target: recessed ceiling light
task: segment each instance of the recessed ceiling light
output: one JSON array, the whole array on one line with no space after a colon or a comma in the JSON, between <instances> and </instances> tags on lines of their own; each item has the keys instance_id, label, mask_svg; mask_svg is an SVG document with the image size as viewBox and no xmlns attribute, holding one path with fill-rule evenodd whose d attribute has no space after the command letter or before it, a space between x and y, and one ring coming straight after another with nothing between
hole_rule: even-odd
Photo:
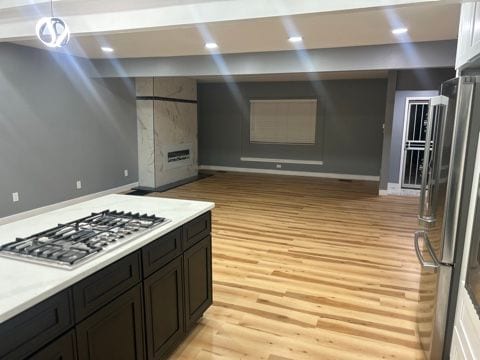
<instances>
[{"instance_id":1,"label":"recessed ceiling light","mask_svg":"<svg viewBox=\"0 0 480 360\"><path fill-rule=\"evenodd\" d=\"M300 36L292 36L288 38L288 41L294 43L302 42L303 38Z\"/></svg>"},{"instance_id":2,"label":"recessed ceiling light","mask_svg":"<svg viewBox=\"0 0 480 360\"><path fill-rule=\"evenodd\" d=\"M409 31L408 30L407 28L397 28L392 30L392 33L396 35L403 34Z\"/></svg>"},{"instance_id":3,"label":"recessed ceiling light","mask_svg":"<svg viewBox=\"0 0 480 360\"><path fill-rule=\"evenodd\" d=\"M218 44L214 42L209 42L205 43L205 48L210 49L216 49L218 48Z\"/></svg>"},{"instance_id":4,"label":"recessed ceiling light","mask_svg":"<svg viewBox=\"0 0 480 360\"><path fill-rule=\"evenodd\" d=\"M101 50L104 52L110 53L114 51L114 49L110 47L101 47Z\"/></svg>"}]
</instances>

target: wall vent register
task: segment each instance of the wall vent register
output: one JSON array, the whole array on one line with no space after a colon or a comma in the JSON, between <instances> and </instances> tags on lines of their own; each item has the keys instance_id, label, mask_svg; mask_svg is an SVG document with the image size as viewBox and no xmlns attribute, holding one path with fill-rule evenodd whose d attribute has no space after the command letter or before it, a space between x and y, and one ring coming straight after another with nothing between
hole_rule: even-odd
<instances>
[{"instance_id":1,"label":"wall vent register","mask_svg":"<svg viewBox=\"0 0 480 360\"><path fill-rule=\"evenodd\" d=\"M167 223L168 219L145 214L117 211L106 210L65 224L59 224L58 226L24 238L18 238L14 241L0 246L0 256L43 264L68 269L72 269L101 254L133 239L157 227Z\"/></svg>"}]
</instances>

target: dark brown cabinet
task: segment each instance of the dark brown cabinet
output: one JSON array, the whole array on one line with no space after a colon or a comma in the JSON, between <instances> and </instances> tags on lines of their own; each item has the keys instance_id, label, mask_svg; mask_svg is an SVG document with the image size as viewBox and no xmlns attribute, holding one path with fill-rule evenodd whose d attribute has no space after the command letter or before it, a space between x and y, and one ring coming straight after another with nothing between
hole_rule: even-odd
<instances>
[{"instance_id":1,"label":"dark brown cabinet","mask_svg":"<svg viewBox=\"0 0 480 360\"><path fill-rule=\"evenodd\" d=\"M186 319L186 330L190 329L197 320L202 316L205 311L212 303L212 288L211 243L211 236L209 235L189 249L184 254L185 297Z\"/></svg>"},{"instance_id":2,"label":"dark brown cabinet","mask_svg":"<svg viewBox=\"0 0 480 360\"><path fill-rule=\"evenodd\" d=\"M182 228L179 228L171 232L154 241L142 248L142 257L144 277L148 276L182 254Z\"/></svg>"},{"instance_id":3,"label":"dark brown cabinet","mask_svg":"<svg viewBox=\"0 0 480 360\"><path fill-rule=\"evenodd\" d=\"M77 360L76 349L76 339L74 330L70 330L70 331L63 335L59 338L48 345L43 349L32 356L30 360Z\"/></svg>"},{"instance_id":4,"label":"dark brown cabinet","mask_svg":"<svg viewBox=\"0 0 480 360\"><path fill-rule=\"evenodd\" d=\"M157 360L167 357L212 303L211 217L209 212L149 243L141 249L111 264L55 295L25 311L0 325L0 359L71 360L101 360L105 359L126 360Z\"/></svg>"},{"instance_id":5,"label":"dark brown cabinet","mask_svg":"<svg viewBox=\"0 0 480 360\"><path fill-rule=\"evenodd\" d=\"M142 289L140 283L86 319L76 326L78 353L78 360L102 360L106 359L127 360L140 360L144 358Z\"/></svg>"},{"instance_id":6,"label":"dark brown cabinet","mask_svg":"<svg viewBox=\"0 0 480 360\"><path fill-rule=\"evenodd\" d=\"M180 256L144 280L144 289L146 329L146 337L147 353L148 359L160 359L166 355L184 336L184 315L183 292L182 269L182 257Z\"/></svg>"},{"instance_id":7,"label":"dark brown cabinet","mask_svg":"<svg viewBox=\"0 0 480 360\"><path fill-rule=\"evenodd\" d=\"M66 331L73 326L73 321L71 293L70 288L58 294L53 296L0 325L0 359L4 360L11 359L22 359L30 355Z\"/></svg>"},{"instance_id":8,"label":"dark brown cabinet","mask_svg":"<svg viewBox=\"0 0 480 360\"><path fill-rule=\"evenodd\" d=\"M183 251L189 248L210 234L211 230L211 212L206 213L201 215L191 221L183 226Z\"/></svg>"},{"instance_id":9,"label":"dark brown cabinet","mask_svg":"<svg viewBox=\"0 0 480 360\"><path fill-rule=\"evenodd\" d=\"M140 253L136 252L123 258L79 282L73 286L73 296L75 312L75 318L77 323L92 313L108 303L133 286L141 281L140 260Z\"/></svg>"}]
</instances>

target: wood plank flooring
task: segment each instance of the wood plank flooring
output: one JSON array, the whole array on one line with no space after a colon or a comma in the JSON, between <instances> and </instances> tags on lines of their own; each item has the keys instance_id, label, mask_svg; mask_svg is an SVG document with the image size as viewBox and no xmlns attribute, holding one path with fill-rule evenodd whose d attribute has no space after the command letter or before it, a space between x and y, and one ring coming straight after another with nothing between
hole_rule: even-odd
<instances>
[{"instance_id":1,"label":"wood plank flooring","mask_svg":"<svg viewBox=\"0 0 480 360\"><path fill-rule=\"evenodd\" d=\"M419 268L412 245L412 233L416 229L417 197L378 197L377 183L267 175L216 173L213 176L154 196L214 201L216 205L213 215L213 273L214 303L191 334L170 358L177 359L260 359L276 360L297 359L422 359L415 328L415 311L418 295Z\"/></svg>"}]
</instances>

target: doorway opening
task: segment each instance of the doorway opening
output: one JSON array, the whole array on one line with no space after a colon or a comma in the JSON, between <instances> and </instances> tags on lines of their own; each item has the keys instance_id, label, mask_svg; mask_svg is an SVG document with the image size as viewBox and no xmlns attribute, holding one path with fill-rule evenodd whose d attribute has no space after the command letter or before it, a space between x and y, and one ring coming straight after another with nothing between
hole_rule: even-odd
<instances>
[{"instance_id":1,"label":"doorway opening","mask_svg":"<svg viewBox=\"0 0 480 360\"><path fill-rule=\"evenodd\" d=\"M400 172L401 186L402 189L409 189L420 190L422 182L422 175L424 163L424 155L426 144L425 140L426 136L428 118L429 104L429 98L421 97L423 98L407 98L406 103L403 142L403 146Z\"/></svg>"}]
</instances>

